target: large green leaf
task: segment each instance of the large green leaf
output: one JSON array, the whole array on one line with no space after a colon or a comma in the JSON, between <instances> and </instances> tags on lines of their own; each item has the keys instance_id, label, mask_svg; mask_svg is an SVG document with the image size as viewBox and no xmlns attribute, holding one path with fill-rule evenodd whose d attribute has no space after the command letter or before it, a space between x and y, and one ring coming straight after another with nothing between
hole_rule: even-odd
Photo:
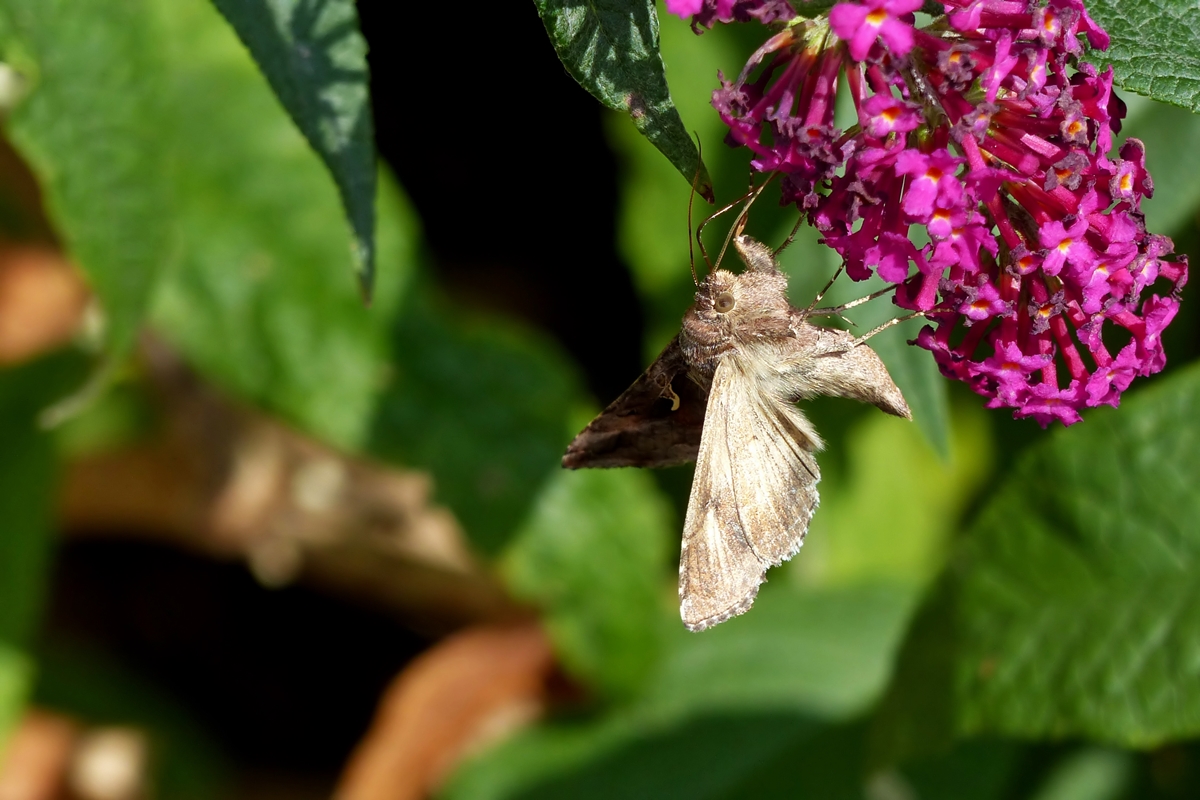
<instances>
[{"instance_id":1,"label":"large green leaf","mask_svg":"<svg viewBox=\"0 0 1200 800\"><path fill-rule=\"evenodd\" d=\"M500 321L461 319L416 282L419 266L417 226L408 203L392 182L382 181L379 196L379 279L374 306L365 310L343 271L349 259L338 197L319 160L280 107L253 61L211 4L202 0L179 0L163 8L161 24L171 56L166 77L174 93L191 101L154 122L161 134L189 156L178 166L178 221L182 244L180 264L165 283L155 306L155 322L194 364L223 387L334 443L433 472L438 501L448 504L483 551L495 553L523 520L547 476L557 468L565 437L565 420L577 391L575 378L560 356L534 337Z\"/></svg>"},{"instance_id":2,"label":"large green leaf","mask_svg":"<svg viewBox=\"0 0 1200 800\"><path fill-rule=\"evenodd\" d=\"M658 655L664 607L663 578L667 562L667 545L676 539L669 510L649 474L639 470L561 471L552 477L539 497L529 521L522 527L506 555L504 565L508 585L515 594L540 604L564 664L591 684L615 694L629 694L640 687Z\"/></svg>"},{"instance_id":3,"label":"large green leaf","mask_svg":"<svg viewBox=\"0 0 1200 800\"><path fill-rule=\"evenodd\" d=\"M664 65L659 49L659 23L652 0L603 0L583 4L575 0L535 0L535 4L557 53L570 74L606 107L627 113L639 131L661 151L690 184L695 183L697 192L710 200L713 195L712 182L695 146L674 105L666 82Z\"/></svg>"},{"instance_id":4,"label":"large green leaf","mask_svg":"<svg viewBox=\"0 0 1200 800\"><path fill-rule=\"evenodd\" d=\"M57 395L82 376L77 360L58 357L45 360L17 369L0 371L0 750L24 703L33 675L33 662L28 651L33 639L41 610L49 563L57 466L50 437L36 425L37 414Z\"/></svg>"},{"instance_id":5,"label":"large green leaf","mask_svg":"<svg viewBox=\"0 0 1200 800\"><path fill-rule=\"evenodd\" d=\"M663 657L639 699L585 720L545 723L463 765L444 792L450 798L555 797L651 797L658 798L793 797L808 784L813 797L861 797L861 746L835 734L823 737L870 705L888 678L892 656L914 596L910 589L878 583L813 591L782 579L766 586L750 613L702 634L689 634L675 618L663 633ZM830 767L839 759L846 767L845 773Z\"/></svg>"},{"instance_id":6,"label":"large green leaf","mask_svg":"<svg viewBox=\"0 0 1200 800\"><path fill-rule=\"evenodd\" d=\"M434 475L438 500L450 505L474 543L486 554L497 554L525 520L545 481L557 470L567 439L567 420L579 392L578 383L563 357L545 341L510 322L494 318L475 318L452 312L428 290L412 291L396 318L390 335L395 359L371 425L370 450L378 456L397 463L428 468Z\"/></svg>"},{"instance_id":7,"label":"large green leaf","mask_svg":"<svg viewBox=\"0 0 1200 800\"><path fill-rule=\"evenodd\" d=\"M160 35L152 21L152 0L116 0L97 5L66 0L9 0L0 9L3 26L3 59L25 78L27 94L7 119L8 133L39 179L49 214L73 259L81 265L104 307L107 353L116 360L132 345L158 275L171 254L168 232L171 226L169 148L157 124L167 106Z\"/></svg>"},{"instance_id":8,"label":"large green leaf","mask_svg":"<svg viewBox=\"0 0 1200 800\"><path fill-rule=\"evenodd\" d=\"M556 725L512 741L457 774L441 796L455 800L490 800L509 797L525 800L587 800L605 798L644 798L656 800L739 800L744 797L771 800L861 800L867 783L861 765L861 727L821 725L807 718L778 713L751 713L740 715L702 716L670 728L641 727L640 731L632 720L624 720L595 733L568 725ZM582 751L592 746L593 758L581 761Z\"/></svg>"},{"instance_id":9,"label":"large green leaf","mask_svg":"<svg viewBox=\"0 0 1200 800\"><path fill-rule=\"evenodd\" d=\"M167 278L155 306L155 322L192 362L225 387L340 445L361 446L388 370L387 315L392 312L414 267L415 223L402 195L391 185L381 192L381 260L386 266L375 307L365 311L345 272L350 262L338 196L321 163L278 104L253 61L211 4L202 0L178 0L160 7L165 48L171 56L164 77L173 94L188 101L146 122L181 154L175 183L181 264Z\"/></svg>"},{"instance_id":10,"label":"large green leaf","mask_svg":"<svg viewBox=\"0 0 1200 800\"><path fill-rule=\"evenodd\" d=\"M959 606L961 649L957 669L960 694L959 723L967 731L992 731L1023 737L1083 736L1142 746L1200 733L1200 663L1200 525L1200 431L1195 410L1200 406L1200 367L1194 365L1131 399L1118 411L1090 414L1086 425L1061 431L1027 455L998 489L969 532L963 556Z\"/></svg>"},{"instance_id":11,"label":"large green leaf","mask_svg":"<svg viewBox=\"0 0 1200 800\"><path fill-rule=\"evenodd\" d=\"M375 209L376 165L366 56L367 46L359 30L356 5L350 0L213 0L256 60L286 110L329 169L340 192L353 233L354 261L363 293L369 297L373 286L375 262Z\"/></svg>"},{"instance_id":12,"label":"large green leaf","mask_svg":"<svg viewBox=\"0 0 1200 800\"><path fill-rule=\"evenodd\" d=\"M1200 112L1200 63L1195 44L1200 40L1200 19L1192 0L1143 0L1133 3L1122 0L1091 0L1087 5L1090 14L1111 36L1111 45L1107 52L1093 54L1094 59L1104 62L1112 61L1118 85L1158 100Z\"/></svg>"}]
</instances>

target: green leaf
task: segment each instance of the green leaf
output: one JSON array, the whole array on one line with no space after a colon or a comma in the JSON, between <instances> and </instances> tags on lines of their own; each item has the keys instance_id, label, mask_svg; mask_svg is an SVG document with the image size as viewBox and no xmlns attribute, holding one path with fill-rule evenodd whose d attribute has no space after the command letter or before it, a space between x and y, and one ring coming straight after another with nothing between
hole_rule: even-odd
<instances>
[{"instance_id":1,"label":"green leaf","mask_svg":"<svg viewBox=\"0 0 1200 800\"><path fill-rule=\"evenodd\" d=\"M657 677L648 684L644 700L646 713L656 718L678 718L699 713L791 712L825 719L846 720L866 709L882 692L890 676L892 658L900 641L917 596L911 587L879 581L813 591L783 577L764 586L751 612L701 635L687 634L680 625L672 628L669 648Z\"/></svg>"},{"instance_id":2,"label":"green leaf","mask_svg":"<svg viewBox=\"0 0 1200 800\"><path fill-rule=\"evenodd\" d=\"M572 0L535 0L535 4L559 57L570 74L607 108L628 113L638 130L660 150L700 195L711 200L713 196L712 182L695 146L672 101L659 48L659 23L652 0L600 0L590 3L579 3ZM543 113L552 114L553 109L545 109Z\"/></svg>"},{"instance_id":3,"label":"green leaf","mask_svg":"<svg viewBox=\"0 0 1200 800\"><path fill-rule=\"evenodd\" d=\"M25 651L0 640L0 757L4 754L8 739L19 722L33 682L34 672L33 661Z\"/></svg>"},{"instance_id":4,"label":"green leaf","mask_svg":"<svg viewBox=\"0 0 1200 800\"><path fill-rule=\"evenodd\" d=\"M579 393L577 379L557 350L509 321L455 315L426 290L410 292L405 306L397 313L391 338L395 361L373 421L369 447L374 454L393 462L432 470L438 499L451 507L473 542L484 554L497 555L527 517L545 481L560 470L560 461L567 442L567 419Z\"/></svg>"},{"instance_id":5,"label":"green leaf","mask_svg":"<svg viewBox=\"0 0 1200 800\"><path fill-rule=\"evenodd\" d=\"M0 11L3 18L3 59L27 80L27 94L7 119L7 132L40 181L49 214L67 248L85 272L104 309L106 348L112 362L124 355L133 343L161 269L170 259L170 159L157 122L166 104L160 35L152 23L151 0L133 0L83 5L67 0L9 0Z\"/></svg>"},{"instance_id":6,"label":"green leaf","mask_svg":"<svg viewBox=\"0 0 1200 800\"><path fill-rule=\"evenodd\" d=\"M846 430L827 430L829 446L819 457L822 466L821 505L813 519L802 553L786 568L801 573L810 585L835 586L871 579L891 581L923 589L943 566L952 536L957 531L966 506L987 473L993 448L985 412L977 407L963 405L953 417L951 455L944 459L933 452L912 423L866 408ZM830 397L811 410L818 424L828 411L844 414L849 401Z\"/></svg>"},{"instance_id":7,"label":"green leaf","mask_svg":"<svg viewBox=\"0 0 1200 800\"><path fill-rule=\"evenodd\" d=\"M1200 201L1200 182L1193 179L1200 171L1200 116L1180 108L1134 96L1127 97L1128 117L1121 131L1122 139L1132 137L1142 140L1146 150L1146 166L1154 182L1154 197L1143 201L1142 207L1146 215L1147 228L1156 233L1173 234L1192 221Z\"/></svg>"},{"instance_id":8,"label":"green leaf","mask_svg":"<svg viewBox=\"0 0 1200 800\"><path fill-rule=\"evenodd\" d=\"M455 318L419 283L418 223L394 181L381 181L378 202L379 278L374 305L365 310L342 271L349 260L337 193L320 161L275 100L260 71L209 1L178 0L163 8L161 26L170 59L166 76L173 94L191 101L153 121L158 132L188 156L177 168L180 265L167 278L156 300L154 320L170 341L209 378L230 391L341 447L369 452L402 465L432 470L438 501L449 505L482 551L495 554L523 520L547 476L557 468L565 440L565 420L577 391L576 379L557 352L508 324Z\"/></svg>"},{"instance_id":9,"label":"green leaf","mask_svg":"<svg viewBox=\"0 0 1200 800\"><path fill-rule=\"evenodd\" d=\"M1200 525L1200 493L1200 434L1195 409L1200 406L1200 366L1193 365L1133 397L1120 410L1089 414L1085 425L1062 430L1026 455L984 508L965 540L959 608L962 648L956 668L960 696L959 723L967 731L991 731L1022 737L1084 736L1141 747L1200 733L1200 694L1180 690L1200 683Z\"/></svg>"},{"instance_id":10,"label":"green leaf","mask_svg":"<svg viewBox=\"0 0 1200 800\"><path fill-rule=\"evenodd\" d=\"M531 514L504 557L504 573L511 592L544 607L545 619L565 665L590 684L616 695L628 695L641 686L656 660L664 608L662 592L668 546L676 537L670 511L649 474L642 470L562 470L549 479Z\"/></svg>"},{"instance_id":11,"label":"green leaf","mask_svg":"<svg viewBox=\"0 0 1200 800\"><path fill-rule=\"evenodd\" d=\"M862 783L853 749L846 746L845 736L822 736L822 727L803 717L767 713L737 715L703 716L670 726L647 725L644 720L629 716L613 717L598 726L558 723L528 731L460 767L439 795L444 800L499 800L506 797L533 800L624 798L653 798L657 800L716 800L720 798L771 798L818 797L824 800L857 800L862 797ZM774 786L753 785L774 778Z\"/></svg>"},{"instance_id":12,"label":"green leaf","mask_svg":"<svg viewBox=\"0 0 1200 800\"><path fill-rule=\"evenodd\" d=\"M360 32L356 8L353 0L212 0L256 60L285 109L328 168L338 188L352 229L355 266L363 296L370 297L375 277L375 224L376 166L365 41Z\"/></svg>"},{"instance_id":13,"label":"green leaf","mask_svg":"<svg viewBox=\"0 0 1200 800\"><path fill-rule=\"evenodd\" d=\"M1093 0L1087 4L1089 14L1110 34L1111 42L1108 52L1093 52L1090 57L1100 63L1111 62L1119 86L1155 99L1195 111L1200 111L1200 58L1196 53L1196 42L1200 40L1200 20L1192 0L1144 0L1134 3L1123 0Z\"/></svg>"},{"instance_id":14,"label":"green leaf","mask_svg":"<svg viewBox=\"0 0 1200 800\"><path fill-rule=\"evenodd\" d=\"M277 103L256 65L212 5L204 0L178 0L161 7L162 40L170 57L163 77L174 96L189 99L167 113L145 120L160 137L186 156L177 165L176 178L180 265L167 277L155 303L154 320L174 344L212 380L325 439L345 447L361 446L389 369L388 320L415 268L416 223L400 192L390 182L380 190L380 262L385 266L374 307L366 311L345 273L351 260L346 248L346 230L337 194L322 164Z\"/></svg>"},{"instance_id":15,"label":"green leaf","mask_svg":"<svg viewBox=\"0 0 1200 800\"><path fill-rule=\"evenodd\" d=\"M0 567L0 749L23 706L33 675L33 662L28 652L40 618L50 560L57 465L50 436L36 425L36 418L43 406L82 377L79 360L59 357L42 360L16 369L0 371Z\"/></svg>"},{"instance_id":16,"label":"green leaf","mask_svg":"<svg viewBox=\"0 0 1200 800\"><path fill-rule=\"evenodd\" d=\"M889 677L891 660L916 594L910 589L876 582L825 590L807 589L783 578L765 585L752 611L702 634L688 634L674 616L662 631L662 659L638 698L585 720L542 723L463 765L446 787L445 798L616 797L691 798L795 797L798 787L811 790L799 795L825 798L862 797L862 733L843 736L841 724L868 709Z\"/></svg>"}]
</instances>

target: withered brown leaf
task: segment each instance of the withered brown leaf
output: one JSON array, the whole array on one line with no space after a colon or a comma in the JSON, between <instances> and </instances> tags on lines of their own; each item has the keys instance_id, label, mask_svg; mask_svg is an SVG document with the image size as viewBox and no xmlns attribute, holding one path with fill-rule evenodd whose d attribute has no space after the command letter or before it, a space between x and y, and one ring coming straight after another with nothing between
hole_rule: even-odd
<instances>
[{"instance_id":1,"label":"withered brown leaf","mask_svg":"<svg viewBox=\"0 0 1200 800\"><path fill-rule=\"evenodd\" d=\"M665 466L697 461L683 532L679 586L682 619L689 630L700 631L750 609L768 568L791 558L799 550L818 502L819 469L814 455L824 444L795 402L820 395L847 397L871 403L888 413L912 419L905 400L875 352L847 332L809 324L810 311L793 308L786 299L787 280L769 247L741 234L733 242L747 269L740 274L715 269L701 284L679 334L643 375L574 439L562 460L565 467Z\"/></svg>"}]
</instances>

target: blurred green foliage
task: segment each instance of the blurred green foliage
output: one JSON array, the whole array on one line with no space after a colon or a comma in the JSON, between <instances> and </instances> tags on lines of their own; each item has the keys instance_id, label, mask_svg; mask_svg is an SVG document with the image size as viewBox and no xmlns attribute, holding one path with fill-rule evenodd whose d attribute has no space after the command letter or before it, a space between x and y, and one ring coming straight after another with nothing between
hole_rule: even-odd
<instances>
[{"instance_id":1,"label":"blurred green foliage","mask_svg":"<svg viewBox=\"0 0 1200 800\"><path fill-rule=\"evenodd\" d=\"M539 607L566 669L591 692L587 704L529 728L461 765L443 791L450 798L568 797L1077 798L1157 796L1141 749L1200 736L1200 618L1195 609L1200 475L1197 366L1135 390L1122 408L1091 413L1083 425L1047 434L982 411L976 397L944 385L925 353L903 345L920 323L889 330L874 342L913 406L916 426L844 401L817 401L807 410L832 446L822 456L824 501L801 556L771 576L752 612L699 636L678 623L674 585L679 499L672 482L635 471L563 473L557 463L565 443L604 398L586 398L577 371L548 337L508 319L471 314L440 295L425 261L418 223L401 188L383 172L377 187L361 175L362 141L343 174L302 99L319 88L257 43L255 4L217 3L252 51L208 0L123 0L98 9L59 0L0 0L0 58L28 80L5 131L39 177L56 230L92 283L106 314L105 354L100 368L73 354L0 372L0 737L17 718L40 668L43 699L90 718L126 713L91 705L89 686L119 684L133 707L149 695L95 661L32 648L46 577L59 456L121 435L122 427L85 424L113 401L111 393L56 439L35 426L38 413L84 384L89 368L102 389L147 323L226 392L342 449L431 472L437 494L515 596ZM626 119L612 115L608 133L621 162L620 246L649 315L648 358L673 334L693 292L683 220L689 187ZM746 156L717 146L722 132L706 102L718 69L736 70L755 43L734 25L698 37L673 19L660 32L667 73L684 126L698 131L720 203L738 197L747 182ZM1133 101L1124 134L1143 138L1159 193L1146 209L1151 228L1193 242L1200 185L1191 176L1200 122L1176 108ZM136 717L181 742L182 796L215 796L221 766L164 700ZM796 303L806 303L837 266L808 231L784 255ZM765 197L751 219L752 233L781 242L793 221ZM363 248L374 248L380 268L374 303L364 309L348 271L364 271ZM865 330L890 312L884 299L854 319ZM271 5L279 29L307 5ZM866 290L841 281L827 299L834 304ZM1175 327L1194 335L1196 319L1187 304ZM1197 355L1187 343L1171 353L1173 366ZM378 241L371 243L364 201L375 210ZM340 48L346 39L320 36L306 45ZM719 250L719 223L707 242Z\"/></svg>"}]
</instances>

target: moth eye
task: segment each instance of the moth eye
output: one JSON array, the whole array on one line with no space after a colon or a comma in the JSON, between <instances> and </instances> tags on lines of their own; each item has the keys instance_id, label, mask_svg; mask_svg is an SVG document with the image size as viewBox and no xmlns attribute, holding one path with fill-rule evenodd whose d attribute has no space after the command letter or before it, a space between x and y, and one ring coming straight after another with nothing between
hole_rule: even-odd
<instances>
[{"instance_id":1,"label":"moth eye","mask_svg":"<svg viewBox=\"0 0 1200 800\"><path fill-rule=\"evenodd\" d=\"M727 313L733 309L735 305L735 299L731 292L726 291L717 295L714 300L714 306L716 311L723 314Z\"/></svg>"}]
</instances>

